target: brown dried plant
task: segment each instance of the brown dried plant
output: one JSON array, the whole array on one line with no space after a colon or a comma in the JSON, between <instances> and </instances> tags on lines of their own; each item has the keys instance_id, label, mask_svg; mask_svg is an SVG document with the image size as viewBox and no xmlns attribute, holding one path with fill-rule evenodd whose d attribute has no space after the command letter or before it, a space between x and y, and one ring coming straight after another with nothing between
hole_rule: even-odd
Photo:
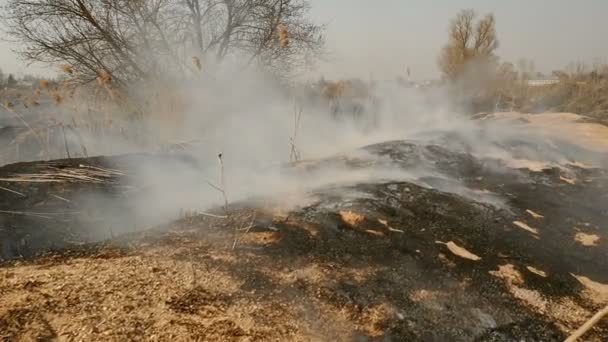
<instances>
[{"instance_id":1,"label":"brown dried plant","mask_svg":"<svg viewBox=\"0 0 608 342\"><path fill-rule=\"evenodd\" d=\"M65 65L61 65L60 68L63 72L67 74L72 75L74 74L74 69L71 65L67 64L63 64Z\"/></svg>"},{"instance_id":2,"label":"brown dried plant","mask_svg":"<svg viewBox=\"0 0 608 342\"><path fill-rule=\"evenodd\" d=\"M63 97L58 93L53 93L53 98L55 105L60 105L63 101Z\"/></svg>"},{"instance_id":3,"label":"brown dried plant","mask_svg":"<svg viewBox=\"0 0 608 342\"><path fill-rule=\"evenodd\" d=\"M104 70L100 70L98 73L97 82L99 85L108 85L112 80L112 76L108 71Z\"/></svg>"},{"instance_id":4,"label":"brown dried plant","mask_svg":"<svg viewBox=\"0 0 608 342\"><path fill-rule=\"evenodd\" d=\"M279 24L277 27L279 46L282 48L286 48L289 44L289 32L288 27L284 24Z\"/></svg>"},{"instance_id":5,"label":"brown dried plant","mask_svg":"<svg viewBox=\"0 0 608 342\"><path fill-rule=\"evenodd\" d=\"M50 86L50 82L47 80L40 80L38 84L40 89L45 89L49 87Z\"/></svg>"}]
</instances>

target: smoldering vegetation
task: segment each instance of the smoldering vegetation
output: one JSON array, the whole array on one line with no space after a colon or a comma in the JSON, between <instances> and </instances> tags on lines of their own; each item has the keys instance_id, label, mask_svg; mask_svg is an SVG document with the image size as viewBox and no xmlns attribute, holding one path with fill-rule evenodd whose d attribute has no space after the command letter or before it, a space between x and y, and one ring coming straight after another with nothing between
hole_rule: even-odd
<instances>
[{"instance_id":1,"label":"smoldering vegetation","mask_svg":"<svg viewBox=\"0 0 608 342\"><path fill-rule=\"evenodd\" d=\"M551 132L543 132L519 120L475 119L468 116L452 101L453 91L450 87L425 89L404 88L391 82L370 87L370 96L362 100L360 114L347 110L333 113L321 86L307 85L291 86L260 71L233 73L229 67L215 71L214 77L191 80L183 84L139 84L129 90L132 97L146 103L141 117L130 117L126 100L121 101L110 86L101 88L100 102L91 104L87 98L68 97L60 104L35 107L36 111L49 111L46 118L58 123L47 132L33 127L24 131L33 135L31 148L49 159L60 158L76 169L88 164L86 156L107 156L92 165L118 171L105 190L99 191L100 184L87 185L84 179L72 179L90 189L72 194L64 201L53 197L50 201L64 207L63 212L77 212L73 221L68 213L60 222L72 222L74 229L87 232L79 236L82 242L110 238L122 233L143 230L175 219L188 212L204 212L223 206L226 197L231 204L247 201L279 202L286 210L309 203L311 194L316 189L346 185L392 181L405 181L508 209L507 199L495 194L485 194L463 181L471 171L454 161L461 156L471 159L471 168L481 168L524 180L529 176L517 170L533 167L558 168L565 177L574 177L573 165L579 164L594 167L606 166L606 154L589 150ZM11 177L18 179L21 175L40 174L47 166L34 163L15 168L5 176L7 190L12 188ZM27 227L39 224L25 220L19 233L10 240L23 244L29 233ZM11 198L6 211L24 212L32 211L33 203L25 201L18 209ZM12 108L14 116L27 120L28 115ZM5 196L17 199L21 196L5 191ZM392 141L402 141L403 145L386 144ZM100 119L92 113L105 114ZM46 139L36 139L41 133ZM291 154L297 149L297 159ZM30 154L29 159L41 158Z\"/></svg>"}]
</instances>

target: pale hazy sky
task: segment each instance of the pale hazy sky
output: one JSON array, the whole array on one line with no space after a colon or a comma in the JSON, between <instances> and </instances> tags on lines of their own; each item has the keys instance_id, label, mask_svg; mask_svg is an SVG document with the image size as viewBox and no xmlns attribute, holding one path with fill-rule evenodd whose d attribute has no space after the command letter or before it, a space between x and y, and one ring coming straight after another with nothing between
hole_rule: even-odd
<instances>
[{"instance_id":1,"label":"pale hazy sky","mask_svg":"<svg viewBox=\"0 0 608 342\"><path fill-rule=\"evenodd\" d=\"M327 24L327 48L331 63L322 64L319 70L329 78L357 76L367 78L371 73L376 79L392 78L399 73L403 74L409 65L415 80L438 77L436 63L438 52L447 39L447 26L450 19L462 8L472 8L481 14L493 12L496 17L500 47L497 52L502 59L515 62L522 57L534 60L538 71L548 71L563 67L570 62L585 62L591 64L596 61L608 62L608 0L394 0L312 0L314 20ZM0 68L6 71L23 72L26 67L10 52L11 44L0 42Z\"/></svg>"}]
</instances>

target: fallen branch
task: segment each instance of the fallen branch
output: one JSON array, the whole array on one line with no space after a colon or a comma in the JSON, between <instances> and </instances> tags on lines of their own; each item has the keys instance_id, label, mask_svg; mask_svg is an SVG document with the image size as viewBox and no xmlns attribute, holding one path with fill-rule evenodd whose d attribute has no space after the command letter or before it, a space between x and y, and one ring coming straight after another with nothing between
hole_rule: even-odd
<instances>
[{"instance_id":1,"label":"fallen branch","mask_svg":"<svg viewBox=\"0 0 608 342\"><path fill-rule=\"evenodd\" d=\"M52 217L36 213L26 213L22 212L4 211L0 211L0 213L15 215L18 215L36 217L43 218L51 220L53 219Z\"/></svg>"},{"instance_id":2,"label":"fallen branch","mask_svg":"<svg viewBox=\"0 0 608 342\"><path fill-rule=\"evenodd\" d=\"M598 312L590 319L566 339L565 342L575 342L587 332L605 316L608 315L608 306Z\"/></svg>"},{"instance_id":3,"label":"fallen branch","mask_svg":"<svg viewBox=\"0 0 608 342\"><path fill-rule=\"evenodd\" d=\"M70 214L71 215L77 214L81 213L79 211L57 212L53 213L47 212L32 212L14 211L10 211L0 210L0 213L9 214L19 215L30 216L37 216L49 218L47 215L53 216Z\"/></svg>"},{"instance_id":4,"label":"fallen branch","mask_svg":"<svg viewBox=\"0 0 608 342\"><path fill-rule=\"evenodd\" d=\"M199 215L201 215L216 218L220 218L224 219L229 217L225 215L217 215L209 213L203 212L198 212Z\"/></svg>"}]
</instances>

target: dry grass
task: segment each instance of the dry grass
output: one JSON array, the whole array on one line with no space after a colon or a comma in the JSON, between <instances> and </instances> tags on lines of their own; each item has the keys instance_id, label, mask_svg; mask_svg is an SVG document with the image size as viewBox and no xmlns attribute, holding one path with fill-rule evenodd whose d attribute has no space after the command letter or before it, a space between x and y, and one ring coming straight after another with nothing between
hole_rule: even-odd
<instances>
[{"instance_id":1,"label":"dry grass","mask_svg":"<svg viewBox=\"0 0 608 342\"><path fill-rule=\"evenodd\" d=\"M523 80L505 78L505 79L498 78L495 82L481 91L482 95L473 99L475 111L517 111L533 113L548 112L567 112L580 114L596 118L608 120L608 68L600 65L599 71L567 73L563 72L559 74L559 83L541 86L530 86Z\"/></svg>"}]
</instances>

